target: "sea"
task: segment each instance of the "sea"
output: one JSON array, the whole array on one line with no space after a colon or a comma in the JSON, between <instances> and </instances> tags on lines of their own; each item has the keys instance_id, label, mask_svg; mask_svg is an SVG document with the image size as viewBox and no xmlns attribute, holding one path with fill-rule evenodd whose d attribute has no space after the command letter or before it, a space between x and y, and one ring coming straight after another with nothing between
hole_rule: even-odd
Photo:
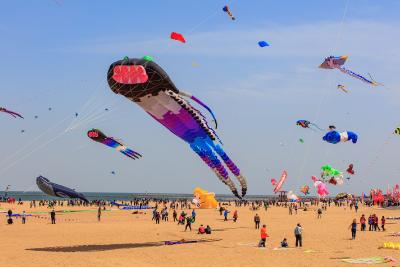
<instances>
[{"instance_id":1,"label":"sea","mask_svg":"<svg viewBox=\"0 0 400 267\"><path fill-rule=\"evenodd\" d=\"M193 194L173 193L126 193L104 192L81 192L86 196L88 200L97 200L114 201L120 200L127 201L140 198L145 198L164 199L175 200L182 199L193 200ZM6 196L15 198L17 200L21 199L22 201L41 200L62 200L59 198L49 196L40 191L8 191ZM216 199L220 201L237 200L234 196L230 194L216 194ZM261 199L277 197L278 196L258 195L246 195L246 200L261 200ZM6 192L4 191L0 191L0 196L5 196Z\"/></svg>"}]
</instances>

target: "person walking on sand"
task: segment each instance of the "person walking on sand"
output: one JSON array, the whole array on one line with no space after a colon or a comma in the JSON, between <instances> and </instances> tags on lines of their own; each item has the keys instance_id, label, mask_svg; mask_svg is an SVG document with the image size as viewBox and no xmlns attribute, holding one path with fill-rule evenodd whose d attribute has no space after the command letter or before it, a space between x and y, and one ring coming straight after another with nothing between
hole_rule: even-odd
<instances>
[{"instance_id":1,"label":"person walking on sand","mask_svg":"<svg viewBox=\"0 0 400 267\"><path fill-rule=\"evenodd\" d=\"M317 214L317 218L320 219L322 215L322 209L320 208L318 208Z\"/></svg>"},{"instance_id":2,"label":"person walking on sand","mask_svg":"<svg viewBox=\"0 0 400 267\"><path fill-rule=\"evenodd\" d=\"M257 213L254 217L255 227L255 229L259 229L260 227L260 218L258 214Z\"/></svg>"},{"instance_id":3,"label":"person walking on sand","mask_svg":"<svg viewBox=\"0 0 400 267\"><path fill-rule=\"evenodd\" d=\"M21 216L22 218L22 224L25 224L26 222L26 214L24 210Z\"/></svg>"},{"instance_id":4,"label":"person walking on sand","mask_svg":"<svg viewBox=\"0 0 400 267\"><path fill-rule=\"evenodd\" d=\"M360 219L361 229L361 231L366 231L366 219L363 213Z\"/></svg>"},{"instance_id":5,"label":"person walking on sand","mask_svg":"<svg viewBox=\"0 0 400 267\"><path fill-rule=\"evenodd\" d=\"M355 240L356 236L357 227L357 223L356 219L353 219L353 222L350 224L349 229L351 229L352 238L350 239Z\"/></svg>"},{"instance_id":6,"label":"person walking on sand","mask_svg":"<svg viewBox=\"0 0 400 267\"><path fill-rule=\"evenodd\" d=\"M177 220L177 213L175 209L174 208L173 215L173 219L175 223Z\"/></svg>"},{"instance_id":7,"label":"person walking on sand","mask_svg":"<svg viewBox=\"0 0 400 267\"><path fill-rule=\"evenodd\" d=\"M268 236L267 232L266 225L263 225L260 231L261 240L260 241L258 246L261 247L266 247L266 239Z\"/></svg>"},{"instance_id":8,"label":"person walking on sand","mask_svg":"<svg viewBox=\"0 0 400 267\"><path fill-rule=\"evenodd\" d=\"M386 220L384 216L382 216L381 219L381 223L382 231L385 231L385 222Z\"/></svg>"},{"instance_id":9,"label":"person walking on sand","mask_svg":"<svg viewBox=\"0 0 400 267\"><path fill-rule=\"evenodd\" d=\"M192 228L191 227L192 222L192 218L188 216L186 219L186 223L185 230L186 232L187 228L189 228L191 232Z\"/></svg>"},{"instance_id":10,"label":"person walking on sand","mask_svg":"<svg viewBox=\"0 0 400 267\"><path fill-rule=\"evenodd\" d=\"M238 214L237 210L235 210L233 216L233 222L236 222L238 218Z\"/></svg>"},{"instance_id":11,"label":"person walking on sand","mask_svg":"<svg viewBox=\"0 0 400 267\"><path fill-rule=\"evenodd\" d=\"M230 213L226 208L224 211L224 221L228 221L228 214Z\"/></svg>"},{"instance_id":12,"label":"person walking on sand","mask_svg":"<svg viewBox=\"0 0 400 267\"><path fill-rule=\"evenodd\" d=\"M56 224L56 214L54 210L55 209L53 209L50 214L51 218L51 224Z\"/></svg>"},{"instance_id":13,"label":"person walking on sand","mask_svg":"<svg viewBox=\"0 0 400 267\"><path fill-rule=\"evenodd\" d=\"M101 220L101 206L99 205L97 213L97 218L99 223Z\"/></svg>"},{"instance_id":14,"label":"person walking on sand","mask_svg":"<svg viewBox=\"0 0 400 267\"><path fill-rule=\"evenodd\" d=\"M302 228L300 224L301 223L298 223L294 230L294 232L296 240L296 247L300 246L301 248L302 246Z\"/></svg>"}]
</instances>

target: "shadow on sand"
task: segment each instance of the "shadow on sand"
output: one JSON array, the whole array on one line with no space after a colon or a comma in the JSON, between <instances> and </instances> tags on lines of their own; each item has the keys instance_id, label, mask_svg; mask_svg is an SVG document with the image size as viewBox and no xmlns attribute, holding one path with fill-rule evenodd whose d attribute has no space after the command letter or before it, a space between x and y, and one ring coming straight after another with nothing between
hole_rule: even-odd
<instances>
[{"instance_id":1,"label":"shadow on sand","mask_svg":"<svg viewBox=\"0 0 400 267\"><path fill-rule=\"evenodd\" d=\"M54 252L91 252L106 251L122 249L144 248L151 247L155 247L164 246L166 241L161 241L157 242L135 243L111 244L103 244L99 245L95 244L91 245L64 246L56 247L31 248L25 249L31 251ZM216 242L223 240L221 239L201 239L199 240L188 240L188 243L195 243Z\"/></svg>"}]
</instances>

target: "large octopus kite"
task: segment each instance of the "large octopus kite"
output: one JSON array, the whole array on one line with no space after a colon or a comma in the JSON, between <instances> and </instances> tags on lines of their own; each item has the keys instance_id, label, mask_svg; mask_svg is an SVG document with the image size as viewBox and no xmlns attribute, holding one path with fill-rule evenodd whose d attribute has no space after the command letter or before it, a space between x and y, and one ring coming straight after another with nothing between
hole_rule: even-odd
<instances>
[{"instance_id":1,"label":"large octopus kite","mask_svg":"<svg viewBox=\"0 0 400 267\"><path fill-rule=\"evenodd\" d=\"M211 110L203 103L192 95L179 91L175 86L167 74L162 68L152 61L148 61L141 59L125 59L116 62L111 65L108 72L108 82L111 89L114 93L123 95L140 106L156 120L170 130L174 134L190 144L190 146L200 157L215 173L220 180L227 185L236 197L241 198L245 196L247 189L247 183L245 178L241 173L239 169L228 156L218 142L222 143L215 132L208 124L205 118L200 111L194 108L187 100L188 97L208 110L212 115L216 125L216 120ZM243 188L240 196L235 185L230 178L227 170L220 159L224 162L226 166L236 177Z\"/></svg>"}]
</instances>

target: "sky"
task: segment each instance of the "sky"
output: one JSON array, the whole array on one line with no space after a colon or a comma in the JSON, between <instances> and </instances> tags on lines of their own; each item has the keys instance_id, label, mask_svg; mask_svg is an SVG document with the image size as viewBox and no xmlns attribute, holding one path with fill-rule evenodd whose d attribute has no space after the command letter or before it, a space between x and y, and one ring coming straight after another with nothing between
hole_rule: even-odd
<instances>
[{"instance_id":1,"label":"sky","mask_svg":"<svg viewBox=\"0 0 400 267\"><path fill-rule=\"evenodd\" d=\"M224 148L248 180L249 194L272 194L271 178L279 178L284 169L289 174L283 189L298 192L301 185L312 186L311 176L320 174L321 165L329 164L343 172L353 162L356 174L342 186L328 186L332 196L339 192L367 192L372 188L385 188L399 182L400 168L397 155L400 137L391 134L400 123L398 115L400 78L398 71L400 34L399 1L340 0L278 1L211 0L193 1L140 1L16 0L1 1L0 18L1 83L0 105L24 115L23 121L0 113L0 188L10 184L12 190L36 191L35 177L42 175L57 183L85 192L130 192L191 193L196 186L218 193L231 193L185 143L153 119L134 103L111 91L106 81L106 74L110 64L125 57L138 58L149 55L166 71L179 89L192 93L213 109L219 123L217 132L224 144ZM295 125L298 119L310 120L323 128L333 124L340 130L350 130L359 134L359 142L333 145L322 141L323 133L301 128ZM334 70L324 70L317 68L328 55L348 55L347 68L366 76L371 75L385 86L374 87ZM143 155L140 160L132 160L113 150L90 140L85 134L92 128L100 129ZM173 31L182 33L188 41L184 44L171 40L168 35ZM233 21L221 9L228 3L237 20ZM337 89L337 84L344 84L350 91L346 94ZM266 40L271 46L262 48L256 43Z\"/></svg>"}]
</instances>

